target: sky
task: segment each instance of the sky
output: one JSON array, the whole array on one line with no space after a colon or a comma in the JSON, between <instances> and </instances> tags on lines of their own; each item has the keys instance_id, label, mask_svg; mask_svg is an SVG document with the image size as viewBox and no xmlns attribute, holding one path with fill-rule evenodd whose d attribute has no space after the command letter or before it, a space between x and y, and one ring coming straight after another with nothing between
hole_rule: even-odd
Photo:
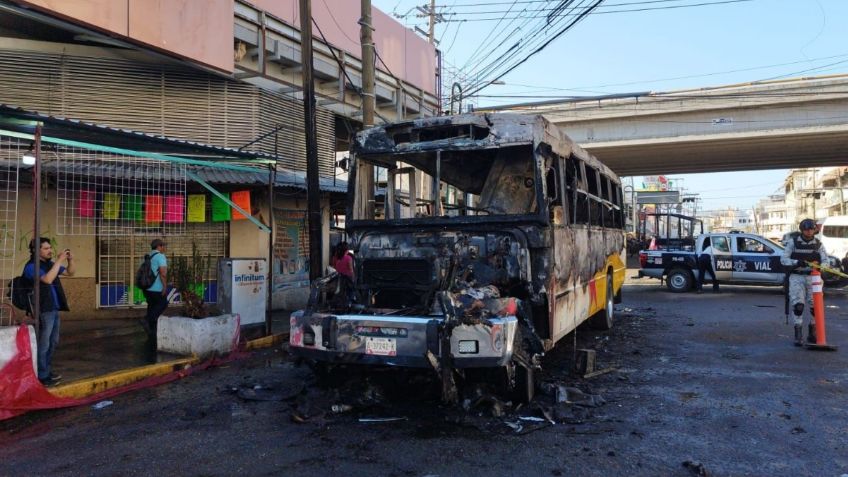
<instances>
[{"instance_id":1,"label":"sky","mask_svg":"<svg viewBox=\"0 0 848 477\"><path fill-rule=\"evenodd\" d=\"M480 83L496 80L505 84L490 84L478 92L477 103L486 106L549 100L559 97L686 89L782 78L848 73L848 0L605 0L600 6L537 53L500 78L497 68L475 79ZM435 31L448 70L472 72L510 54L508 49L522 33L508 34L520 26L525 33L532 25L521 22L537 9L556 7L561 1L515 0L436 0L437 10L447 22L437 23ZM701 193L703 210L729 207L749 208L759 199L781 189L787 170L678 175L688 193ZM373 6L389 14L407 15L397 20L411 28L427 29L426 18L416 17L414 7L429 4L429 0L372 0Z\"/></svg>"}]
</instances>

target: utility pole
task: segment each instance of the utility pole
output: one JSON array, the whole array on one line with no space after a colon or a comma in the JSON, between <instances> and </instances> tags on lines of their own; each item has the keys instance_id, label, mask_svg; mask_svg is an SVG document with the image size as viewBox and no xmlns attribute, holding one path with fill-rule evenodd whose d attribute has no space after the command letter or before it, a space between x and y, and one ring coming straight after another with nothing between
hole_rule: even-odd
<instances>
[{"instance_id":1,"label":"utility pole","mask_svg":"<svg viewBox=\"0 0 848 477\"><path fill-rule=\"evenodd\" d=\"M428 38L431 45L435 43L434 31L436 19L435 10L435 0L430 0L429 17L429 23Z\"/></svg>"},{"instance_id":2,"label":"utility pole","mask_svg":"<svg viewBox=\"0 0 848 477\"><path fill-rule=\"evenodd\" d=\"M423 35L427 36L428 40L431 45L437 44L435 37L435 24L439 22L445 21L443 16L436 13L436 4L435 0L430 0L429 6L420 6L414 7L419 13L415 15L418 18L428 18L428 31L425 31L417 27L414 27L415 31Z\"/></svg>"},{"instance_id":3,"label":"utility pole","mask_svg":"<svg viewBox=\"0 0 848 477\"><path fill-rule=\"evenodd\" d=\"M322 230L317 145L316 110L313 75L312 31L311 0L300 0L300 8L303 98L304 106L304 126L306 134L307 184L307 209L309 237L309 265L310 281L321 277L323 264Z\"/></svg>"},{"instance_id":4,"label":"utility pole","mask_svg":"<svg viewBox=\"0 0 848 477\"><path fill-rule=\"evenodd\" d=\"M32 317L40 328L40 303L41 299L40 295L41 291L40 282L40 265L41 203L41 150L42 126L40 123L36 126L34 140L34 149L35 163L33 169L33 210L34 214L33 221L32 255L31 258L33 265L33 292Z\"/></svg>"},{"instance_id":5,"label":"utility pole","mask_svg":"<svg viewBox=\"0 0 848 477\"><path fill-rule=\"evenodd\" d=\"M372 35L372 13L371 0L361 0L360 39L361 43L362 63L362 101L363 123L364 129L374 125L374 119L375 97L374 91L375 75L375 53Z\"/></svg>"},{"instance_id":6,"label":"utility pole","mask_svg":"<svg viewBox=\"0 0 848 477\"><path fill-rule=\"evenodd\" d=\"M371 0L361 0L360 38L361 44L362 68L362 92L361 96L363 119L363 128L368 128L374 125L375 93L375 62L376 58L373 39L372 14ZM365 213L368 218L373 218L374 212L374 170L372 165L361 164L357 163L356 179L365 190L359 195L365 202Z\"/></svg>"}]
</instances>

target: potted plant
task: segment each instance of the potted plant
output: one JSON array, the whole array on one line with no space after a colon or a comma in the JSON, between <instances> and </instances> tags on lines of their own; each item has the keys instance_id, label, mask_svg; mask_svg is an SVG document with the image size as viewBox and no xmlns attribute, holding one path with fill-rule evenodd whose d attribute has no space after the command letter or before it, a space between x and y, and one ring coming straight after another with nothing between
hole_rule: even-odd
<instances>
[{"instance_id":1,"label":"potted plant","mask_svg":"<svg viewBox=\"0 0 848 477\"><path fill-rule=\"evenodd\" d=\"M170 282L180 295L183 316L160 317L157 337L159 350L171 353L204 357L232 351L239 328L238 316L232 315L208 316L208 309L203 299L204 289L204 277L209 269L212 258L208 255L201 255L196 244L192 242L192 252L190 256L175 256L169 267Z\"/></svg>"},{"instance_id":2,"label":"potted plant","mask_svg":"<svg viewBox=\"0 0 848 477\"><path fill-rule=\"evenodd\" d=\"M211 259L209 255L203 256L199 253L196 243L192 242L192 256L178 256L174 257L170 273L173 285L179 293L184 316L192 318L204 318L208 316L208 310L203 300L204 288L204 277L208 269Z\"/></svg>"}]
</instances>

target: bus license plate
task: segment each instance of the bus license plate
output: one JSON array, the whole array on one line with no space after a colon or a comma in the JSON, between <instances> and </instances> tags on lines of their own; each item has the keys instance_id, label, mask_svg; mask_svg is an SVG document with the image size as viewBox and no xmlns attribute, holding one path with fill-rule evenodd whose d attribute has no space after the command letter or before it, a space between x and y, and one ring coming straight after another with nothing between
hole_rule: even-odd
<instances>
[{"instance_id":1,"label":"bus license plate","mask_svg":"<svg viewBox=\"0 0 848 477\"><path fill-rule=\"evenodd\" d=\"M396 356L397 350L396 339L392 338L366 337L366 354L372 355L391 356Z\"/></svg>"}]
</instances>

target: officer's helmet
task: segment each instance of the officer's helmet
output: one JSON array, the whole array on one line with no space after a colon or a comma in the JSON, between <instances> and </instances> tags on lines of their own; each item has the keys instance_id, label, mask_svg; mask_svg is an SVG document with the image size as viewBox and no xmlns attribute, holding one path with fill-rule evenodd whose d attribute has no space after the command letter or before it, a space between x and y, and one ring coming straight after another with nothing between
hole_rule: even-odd
<instances>
[{"instance_id":1,"label":"officer's helmet","mask_svg":"<svg viewBox=\"0 0 848 477\"><path fill-rule=\"evenodd\" d=\"M805 219L800 222L799 227L800 231L811 230L815 230L817 227L815 222L811 219Z\"/></svg>"}]
</instances>

